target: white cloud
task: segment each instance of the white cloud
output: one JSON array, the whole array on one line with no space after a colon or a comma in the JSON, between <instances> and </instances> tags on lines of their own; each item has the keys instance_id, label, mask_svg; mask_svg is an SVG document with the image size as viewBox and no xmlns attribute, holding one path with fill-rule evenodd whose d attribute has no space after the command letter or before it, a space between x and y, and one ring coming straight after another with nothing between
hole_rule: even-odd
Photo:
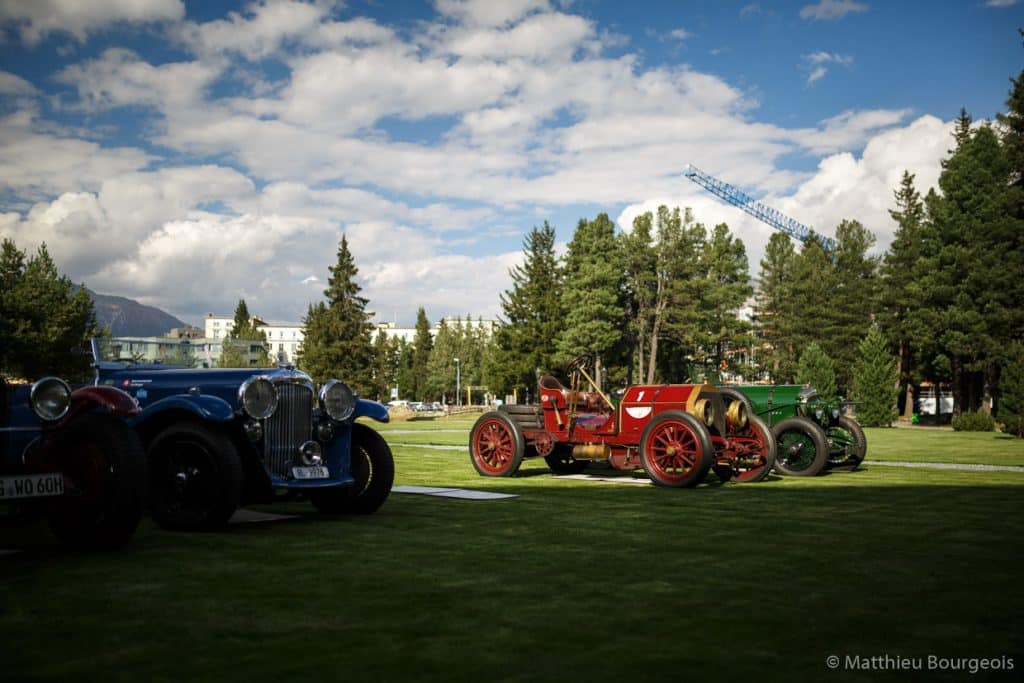
<instances>
[{"instance_id":1,"label":"white cloud","mask_svg":"<svg viewBox=\"0 0 1024 683\"><path fill-rule=\"evenodd\" d=\"M251 4L244 13L229 12L226 18L202 23L186 22L176 28L177 37L198 54L211 55L226 53L237 53L250 60L260 59L277 52L286 41L299 39L315 32L330 12L330 5L323 3L311 3L298 0L261 0Z\"/></svg>"},{"instance_id":2,"label":"white cloud","mask_svg":"<svg viewBox=\"0 0 1024 683\"><path fill-rule=\"evenodd\" d=\"M803 55L802 59L804 64L804 68L810 69L806 84L809 86L822 78L827 74L828 70L827 64L836 64L848 67L852 65L854 60L851 56L822 51L812 53Z\"/></svg>"},{"instance_id":3,"label":"white cloud","mask_svg":"<svg viewBox=\"0 0 1024 683\"><path fill-rule=\"evenodd\" d=\"M37 129L37 123L31 111L24 110L0 119L0 146L4 151L0 158L0 185L17 191L22 198L36 199L45 196L54 196L64 192L98 188L104 179L142 168L151 161L151 156L142 150L124 147L104 147L90 141Z\"/></svg>"},{"instance_id":4,"label":"white cloud","mask_svg":"<svg viewBox=\"0 0 1024 683\"><path fill-rule=\"evenodd\" d=\"M0 95L32 96L40 94L38 89L29 82L18 76L7 71L0 70Z\"/></svg>"},{"instance_id":5,"label":"white cloud","mask_svg":"<svg viewBox=\"0 0 1024 683\"><path fill-rule=\"evenodd\" d=\"M847 14L865 12L869 9L867 5L853 0L820 0L817 4L804 6L799 13L802 19L813 21L834 21L844 18Z\"/></svg>"},{"instance_id":6,"label":"white cloud","mask_svg":"<svg viewBox=\"0 0 1024 683\"><path fill-rule=\"evenodd\" d=\"M843 219L857 219L876 235L877 242L875 251L881 253L892 242L895 226L887 211L894 206L893 195L905 170L915 175L915 185L922 195L937 184L941 167L940 160L947 156L953 124L930 116L922 116L905 126L878 133L870 139L859 157L846 151L828 156L819 163L816 172L802 180L793 193L757 195L756 190L749 191L755 198L827 236L834 237L836 228ZM693 208L695 219L709 227L723 221L745 242L752 275L757 275L766 244L774 229L692 184L679 191L627 206L616 219L622 228L630 227L634 217L646 211L655 211L659 204ZM740 188L755 187L761 183L743 181L726 172L711 170L711 174Z\"/></svg>"},{"instance_id":7,"label":"white cloud","mask_svg":"<svg viewBox=\"0 0 1024 683\"><path fill-rule=\"evenodd\" d=\"M440 14L450 17L462 24L480 27L500 27L513 23L533 11L550 9L550 4L545 0L503 0L499 2L492 0L435 0L435 7Z\"/></svg>"},{"instance_id":8,"label":"white cloud","mask_svg":"<svg viewBox=\"0 0 1024 683\"><path fill-rule=\"evenodd\" d=\"M669 37L676 40L683 41L689 39L695 35L683 27L680 27L669 32Z\"/></svg>"},{"instance_id":9,"label":"white cloud","mask_svg":"<svg viewBox=\"0 0 1024 683\"><path fill-rule=\"evenodd\" d=\"M12 26L17 29L23 42L28 45L35 45L50 33L69 33L80 43L84 43L89 34L118 22L145 23L180 20L185 14L184 4L179 0L0 0L0 25Z\"/></svg>"},{"instance_id":10,"label":"white cloud","mask_svg":"<svg viewBox=\"0 0 1024 683\"><path fill-rule=\"evenodd\" d=\"M1003 8L1012 6L1018 3L1020 0L987 0L985 4L986 7Z\"/></svg>"}]
</instances>

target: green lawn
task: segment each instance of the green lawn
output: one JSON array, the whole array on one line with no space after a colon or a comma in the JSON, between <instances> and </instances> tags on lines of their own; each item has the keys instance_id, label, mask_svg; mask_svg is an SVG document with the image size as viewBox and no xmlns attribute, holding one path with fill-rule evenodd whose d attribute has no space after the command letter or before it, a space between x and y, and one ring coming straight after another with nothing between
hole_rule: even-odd
<instances>
[{"instance_id":1,"label":"green lawn","mask_svg":"<svg viewBox=\"0 0 1024 683\"><path fill-rule=\"evenodd\" d=\"M49 539L23 531L12 535L27 551L0 559L0 638L3 680L278 681L282 680L417 681L876 680L877 672L829 672L826 656L1015 657L1016 673L1024 666L1022 559L1024 473L960 472L877 466L810 479L772 477L760 484L706 484L692 490L555 479L534 460L514 479L477 477L466 452L396 446L396 484L456 486L518 494L518 499L465 501L395 493L375 516L325 520L301 502L261 509L299 514L298 520L234 526L223 534L171 534L145 524L127 551L109 555L60 553ZM973 435L977 441L937 440L922 448L922 460L984 449L990 435ZM915 439L892 446L885 439L915 437L919 430L871 430L871 449L908 453ZM396 444L413 422L385 426L386 439ZM945 680L985 680L960 672Z\"/></svg>"},{"instance_id":2,"label":"green lawn","mask_svg":"<svg viewBox=\"0 0 1024 683\"><path fill-rule=\"evenodd\" d=\"M907 427L891 429L865 429L868 445L867 460L979 464L1024 466L1024 440L996 432L981 433L975 432L955 432L949 429Z\"/></svg>"}]
</instances>

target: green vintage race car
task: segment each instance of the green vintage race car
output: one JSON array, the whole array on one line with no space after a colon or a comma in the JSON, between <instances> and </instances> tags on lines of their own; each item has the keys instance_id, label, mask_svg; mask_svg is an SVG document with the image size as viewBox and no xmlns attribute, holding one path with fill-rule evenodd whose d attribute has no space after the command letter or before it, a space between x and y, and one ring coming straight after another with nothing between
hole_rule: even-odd
<instances>
[{"instance_id":1,"label":"green vintage race car","mask_svg":"<svg viewBox=\"0 0 1024 683\"><path fill-rule=\"evenodd\" d=\"M867 445L863 429L846 411L851 402L837 397L822 400L813 387L797 385L719 385L720 392L726 403L741 402L749 412L762 418L772 429L778 443L778 452L774 469L783 474L795 476L815 476L826 468L855 470L865 458Z\"/></svg>"}]
</instances>

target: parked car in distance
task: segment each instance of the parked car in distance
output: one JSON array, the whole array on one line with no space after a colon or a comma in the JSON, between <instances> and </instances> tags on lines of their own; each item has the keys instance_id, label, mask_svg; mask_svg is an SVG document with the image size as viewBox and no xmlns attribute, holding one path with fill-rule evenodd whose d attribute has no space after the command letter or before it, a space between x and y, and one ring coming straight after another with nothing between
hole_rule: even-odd
<instances>
[{"instance_id":1,"label":"parked car in distance","mask_svg":"<svg viewBox=\"0 0 1024 683\"><path fill-rule=\"evenodd\" d=\"M322 513L372 514L386 501L392 487L394 467L391 451L384 439L367 425L354 421L361 416L387 423L387 409L379 403L358 398L347 384L334 378L317 388L310 376L290 366L229 368L218 367L221 357L217 349L183 340L100 338L92 340L97 386L117 386L132 394L142 409L131 421L145 447L150 473L149 484L151 516L163 528L179 530L208 530L222 528L240 505L272 502L281 491L304 496Z\"/></svg>"},{"instance_id":2,"label":"parked car in distance","mask_svg":"<svg viewBox=\"0 0 1024 683\"><path fill-rule=\"evenodd\" d=\"M775 437L764 422L738 405L727 411L716 387L709 385L630 385L616 402L599 390L590 375L593 359L588 354L572 360L566 370L568 387L554 376L544 376L539 383L540 406L504 405L481 416L471 431L469 447L472 465L484 476L513 476L524 457L541 456L555 474L580 473L592 460L605 462L619 470L643 470L654 483L670 487L692 487L702 482L711 468L722 479L749 482L761 481L770 473L776 457Z\"/></svg>"},{"instance_id":3,"label":"parked car in distance","mask_svg":"<svg viewBox=\"0 0 1024 683\"><path fill-rule=\"evenodd\" d=\"M138 436L125 421L140 412L137 404L127 393L112 387L84 387L73 390L63 379L48 376L33 383L9 383L0 376L0 501L11 520L29 520L45 514L55 535L64 544L87 549L113 549L124 545L134 534L144 510L146 485L145 457Z\"/></svg>"},{"instance_id":4,"label":"parked car in distance","mask_svg":"<svg viewBox=\"0 0 1024 683\"><path fill-rule=\"evenodd\" d=\"M866 456L867 445L864 431L854 418L847 414L847 408L852 402L836 397L822 399L813 387L798 385L720 385L720 391L727 402L741 401L751 413L759 415L771 426L779 445L779 451L775 469L783 474L795 476L814 476L827 469L856 469Z\"/></svg>"}]
</instances>

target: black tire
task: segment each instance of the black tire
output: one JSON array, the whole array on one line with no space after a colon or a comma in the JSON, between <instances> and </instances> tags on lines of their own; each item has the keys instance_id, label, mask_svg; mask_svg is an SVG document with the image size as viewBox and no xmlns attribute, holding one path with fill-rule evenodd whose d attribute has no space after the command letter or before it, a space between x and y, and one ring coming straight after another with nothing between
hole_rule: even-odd
<instances>
[{"instance_id":1,"label":"black tire","mask_svg":"<svg viewBox=\"0 0 1024 683\"><path fill-rule=\"evenodd\" d=\"M70 424L63 427L55 442L54 458L75 493L56 501L49 515L49 524L54 534L63 543L88 550L109 550L123 546L133 535L144 511L146 484L146 463L143 448L135 431L120 419L109 415L88 413L74 418Z\"/></svg>"},{"instance_id":2,"label":"black tire","mask_svg":"<svg viewBox=\"0 0 1024 683\"><path fill-rule=\"evenodd\" d=\"M394 478L394 462L392 453L386 441L373 429L357 422L353 427L351 447L351 474L356 479L354 487L341 487L309 492L308 497L318 511L327 514L355 514L368 515L377 511L389 497Z\"/></svg>"},{"instance_id":3,"label":"black tire","mask_svg":"<svg viewBox=\"0 0 1024 683\"><path fill-rule=\"evenodd\" d=\"M240 503L243 481L241 460L233 443L227 435L197 423L181 422L167 427L154 438L147 451L149 472L151 514L155 522L164 529L182 531L210 531L223 529Z\"/></svg>"},{"instance_id":4,"label":"black tire","mask_svg":"<svg viewBox=\"0 0 1024 683\"><path fill-rule=\"evenodd\" d=\"M832 469L844 469L855 470L864 460L867 448L866 437L862 428L855 420L847 416L840 416L838 420L838 425L828 428L826 434L830 449L828 467Z\"/></svg>"},{"instance_id":5,"label":"black tire","mask_svg":"<svg viewBox=\"0 0 1024 683\"><path fill-rule=\"evenodd\" d=\"M745 394L734 388L726 386L719 386L718 389L728 409L728 404L732 401L738 400L744 403L747 408L748 415L755 415L754 407L752 402Z\"/></svg>"},{"instance_id":6,"label":"black tire","mask_svg":"<svg viewBox=\"0 0 1024 683\"><path fill-rule=\"evenodd\" d=\"M565 475L572 474L578 474L585 470L590 461L585 459L576 459L572 454L571 448L564 444L557 444L554 451L545 457L545 461L553 473Z\"/></svg>"},{"instance_id":7,"label":"black tire","mask_svg":"<svg viewBox=\"0 0 1024 683\"><path fill-rule=\"evenodd\" d=\"M709 431L706 426L690 414L680 411L668 411L653 418L644 429L640 442L640 454L643 467L648 476L655 484L674 488L694 487L705 479L714 459L714 452ZM689 451L687 455L679 454L680 449Z\"/></svg>"},{"instance_id":8,"label":"black tire","mask_svg":"<svg viewBox=\"0 0 1024 683\"><path fill-rule=\"evenodd\" d=\"M828 461L829 449L825 432L819 425L805 417L792 417L780 421L773 429L778 445L778 450L775 466L776 471L783 475L809 477L818 475L824 468Z\"/></svg>"},{"instance_id":9,"label":"black tire","mask_svg":"<svg viewBox=\"0 0 1024 683\"><path fill-rule=\"evenodd\" d=\"M481 476L509 477L515 475L521 464L525 451L525 439L519 425L509 416L501 411L493 411L484 414L478 419L471 430L469 444L471 460L474 467Z\"/></svg>"}]
</instances>

